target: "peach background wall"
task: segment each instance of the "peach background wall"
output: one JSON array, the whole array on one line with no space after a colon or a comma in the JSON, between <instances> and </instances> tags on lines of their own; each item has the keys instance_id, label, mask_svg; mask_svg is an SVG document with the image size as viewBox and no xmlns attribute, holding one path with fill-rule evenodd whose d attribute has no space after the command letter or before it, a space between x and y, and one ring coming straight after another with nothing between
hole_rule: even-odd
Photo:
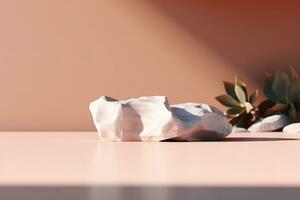
<instances>
[{"instance_id":1,"label":"peach background wall","mask_svg":"<svg viewBox=\"0 0 300 200\"><path fill-rule=\"evenodd\" d=\"M290 64L300 67L300 4L295 1L282 1L270 3L266 1L251 1L251 3L228 1L130 0L0 0L0 130L94 130L88 109L88 103L103 94L119 98L125 98L144 95L167 95L172 103L189 101L204 102L219 105L213 98L223 92L221 81L232 79L233 74L237 73L254 87L260 82L261 72Z\"/></svg>"}]
</instances>

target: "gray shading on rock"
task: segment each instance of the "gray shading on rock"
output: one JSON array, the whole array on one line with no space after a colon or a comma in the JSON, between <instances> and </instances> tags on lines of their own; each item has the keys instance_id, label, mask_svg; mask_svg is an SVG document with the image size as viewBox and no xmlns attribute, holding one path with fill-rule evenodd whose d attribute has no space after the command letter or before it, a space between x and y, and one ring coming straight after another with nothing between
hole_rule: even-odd
<instances>
[{"instance_id":1,"label":"gray shading on rock","mask_svg":"<svg viewBox=\"0 0 300 200\"><path fill-rule=\"evenodd\" d=\"M89 107L100 139L106 141L160 141L174 139L172 140L187 141L214 140L225 138L232 131L232 127L222 112L216 108L207 104L193 103L187 103L172 105L170 107L167 97L163 96L153 96L134 98L126 100L119 100L109 97L104 96L90 103Z\"/></svg>"},{"instance_id":2,"label":"gray shading on rock","mask_svg":"<svg viewBox=\"0 0 300 200\"><path fill-rule=\"evenodd\" d=\"M289 119L287 115L281 114L277 114L279 115L274 115L264 118L250 126L248 129L251 132L265 132L276 131L281 129L287 125L289 124Z\"/></svg>"},{"instance_id":3,"label":"gray shading on rock","mask_svg":"<svg viewBox=\"0 0 300 200\"><path fill-rule=\"evenodd\" d=\"M207 104L199 103L183 103L181 104L171 105L171 109L173 113L177 118L181 120L184 126L184 130L181 135L171 139L177 141L191 141L212 140L216 140L221 139L225 137L231 133L232 127L225 116L221 111L214 107Z\"/></svg>"}]
</instances>

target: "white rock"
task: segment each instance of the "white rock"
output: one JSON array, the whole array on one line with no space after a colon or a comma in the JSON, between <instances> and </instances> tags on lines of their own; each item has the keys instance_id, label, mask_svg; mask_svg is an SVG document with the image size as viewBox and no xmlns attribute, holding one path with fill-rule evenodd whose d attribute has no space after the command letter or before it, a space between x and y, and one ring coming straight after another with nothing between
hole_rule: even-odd
<instances>
[{"instance_id":1,"label":"white rock","mask_svg":"<svg viewBox=\"0 0 300 200\"><path fill-rule=\"evenodd\" d=\"M283 128L283 132L288 133L300 133L300 123L293 123L289 125L288 125Z\"/></svg>"},{"instance_id":2,"label":"white rock","mask_svg":"<svg viewBox=\"0 0 300 200\"><path fill-rule=\"evenodd\" d=\"M118 100L104 96L92 102L89 107L92 114L93 120L101 140L110 141L159 141L168 139L187 140L214 139L223 138L231 132L231 126L223 114L215 108L204 104L193 104L195 103L180 104L170 107L167 98L163 96L155 96L135 98L126 100Z\"/></svg>"},{"instance_id":3,"label":"white rock","mask_svg":"<svg viewBox=\"0 0 300 200\"><path fill-rule=\"evenodd\" d=\"M201 140L213 140L223 138L230 134L232 130L232 127L223 113L216 108L212 106L206 104L192 103L185 103L181 104L171 105L171 109L175 116L180 119L184 127L184 129L179 137L173 139L175 140L194 141Z\"/></svg>"},{"instance_id":4,"label":"white rock","mask_svg":"<svg viewBox=\"0 0 300 200\"><path fill-rule=\"evenodd\" d=\"M90 110L92 114L95 126L99 133L100 139L108 141L152 141L158 141L177 136L180 123L174 119L166 97L158 96L154 96L152 97L144 97L129 99L124 101L120 101L109 97L102 97L90 104Z\"/></svg>"},{"instance_id":5,"label":"white rock","mask_svg":"<svg viewBox=\"0 0 300 200\"><path fill-rule=\"evenodd\" d=\"M288 116L284 115L285 114L281 114L279 115L273 115L265 118L255 123L248 128L249 131L252 132L262 132L275 131L280 129L289 124L289 121Z\"/></svg>"},{"instance_id":6,"label":"white rock","mask_svg":"<svg viewBox=\"0 0 300 200\"><path fill-rule=\"evenodd\" d=\"M238 127L234 126L232 130L232 133L236 133L249 132L247 129L240 127Z\"/></svg>"}]
</instances>

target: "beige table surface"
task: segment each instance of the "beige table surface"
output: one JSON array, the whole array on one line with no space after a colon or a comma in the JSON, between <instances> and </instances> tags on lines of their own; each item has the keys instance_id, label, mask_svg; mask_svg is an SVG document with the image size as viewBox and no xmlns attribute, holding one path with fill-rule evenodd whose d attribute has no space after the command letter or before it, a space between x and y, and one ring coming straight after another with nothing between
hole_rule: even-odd
<instances>
[{"instance_id":1,"label":"beige table surface","mask_svg":"<svg viewBox=\"0 0 300 200\"><path fill-rule=\"evenodd\" d=\"M99 142L96 132L1 132L0 137L0 199L53 199L53 194L58 199L104 199L128 199L133 197L157 199L200 199L228 199L260 199L270 198L277 199L300 199L300 134L266 133L241 133L231 134L225 141L205 142L166 142L154 143L129 142L125 143L115 142Z\"/></svg>"}]
</instances>

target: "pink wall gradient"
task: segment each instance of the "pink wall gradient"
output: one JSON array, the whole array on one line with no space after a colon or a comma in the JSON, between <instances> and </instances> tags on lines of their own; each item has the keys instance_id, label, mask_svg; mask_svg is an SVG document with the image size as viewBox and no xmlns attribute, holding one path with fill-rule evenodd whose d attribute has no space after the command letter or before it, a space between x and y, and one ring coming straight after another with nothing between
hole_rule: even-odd
<instances>
[{"instance_id":1,"label":"pink wall gradient","mask_svg":"<svg viewBox=\"0 0 300 200\"><path fill-rule=\"evenodd\" d=\"M218 104L213 98L223 92L221 81L231 79L235 72L250 83L251 88L256 87L259 82L258 74L262 71L278 66L284 66L288 64L300 64L299 54L300 50L300 3L295 2L281 3L235 3L220 3L209 1L131 0L127 1L115 0L0 0L0 130L94 130L87 104L101 95L106 95L122 98L146 95L167 95L172 103L191 101Z\"/></svg>"}]
</instances>

